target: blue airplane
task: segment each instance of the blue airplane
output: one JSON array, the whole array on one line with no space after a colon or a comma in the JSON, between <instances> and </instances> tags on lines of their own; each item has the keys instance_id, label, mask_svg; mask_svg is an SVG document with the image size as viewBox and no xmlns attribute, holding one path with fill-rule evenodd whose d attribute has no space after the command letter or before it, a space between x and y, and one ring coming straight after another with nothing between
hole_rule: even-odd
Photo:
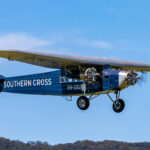
<instances>
[{"instance_id":1,"label":"blue airplane","mask_svg":"<svg viewBox=\"0 0 150 150\"><path fill-rule=\"evenodd\" d=\"M0 50L0 57L13 61L13 60L44 67L53 68L57 69L54 71L43 73L12 77L8 77L0 76L0 92L7 92L23 94L27 94L48 95L63 96L66 100L71 100L72 96L79 96L77 101L77 105L79 109L84 110L88 109L91 100L102 94L107 94L113 104L113 110L118 113L122 112L125 106L124 101L120 97L120 91L131 86L136 84L141 78L137 73L138 72L145 73L150 71L150 64L148 63L129 62L129 61L114 60L103 58L96 58L76 56L63 55L46 53L34 52L14 50ZM115 101L110 95L110 93L115 93L116 97Z\"/></svg>"}]
</instances>

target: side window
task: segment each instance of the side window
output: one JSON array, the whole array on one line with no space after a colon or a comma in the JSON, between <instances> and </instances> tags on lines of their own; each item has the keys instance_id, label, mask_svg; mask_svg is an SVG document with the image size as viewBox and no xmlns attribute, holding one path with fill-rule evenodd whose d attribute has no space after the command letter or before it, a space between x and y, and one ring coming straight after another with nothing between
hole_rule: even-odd
<instances>
[{"instance_id":1,"label":"side window","mask_svg":"<svg viewBox=\"0 0 150 150\"><path fill-rule=\"evenodd\" d=\"M80 80L69 78L65 76L61 76L60 79L60 83L67 83L76 82L80 82Z\"/></svg>"}]
</instances>

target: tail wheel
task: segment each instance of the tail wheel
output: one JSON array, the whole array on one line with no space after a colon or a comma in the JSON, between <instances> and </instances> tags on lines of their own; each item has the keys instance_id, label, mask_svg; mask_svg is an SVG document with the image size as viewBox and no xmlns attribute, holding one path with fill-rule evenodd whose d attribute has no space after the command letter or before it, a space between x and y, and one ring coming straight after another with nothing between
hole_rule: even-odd
<instances>
[{"instance_id":1,"label":"tail wheel","mask_svg":"<svg viewBox=\"0 0 150 150\"><path fill-rule=\"evenodd\" d=\"M113 106L113 110L117 113L119 113L123 111L125 106L125 104L123 100L121 99L114 101Z\"/></svg>"},{"instance_id":2,"label":"tail wheel","mask_svg":"<svg viewBox=\"0 0 150 150\"><path fill-rule=\"evenodd\" d=\"M89 100L87 97L84 96L80 96L82 97L79 97L77 101L77 105L79 109L84 110L88 109L89 105L90 105Z\"/></svg>"}]
</instances>

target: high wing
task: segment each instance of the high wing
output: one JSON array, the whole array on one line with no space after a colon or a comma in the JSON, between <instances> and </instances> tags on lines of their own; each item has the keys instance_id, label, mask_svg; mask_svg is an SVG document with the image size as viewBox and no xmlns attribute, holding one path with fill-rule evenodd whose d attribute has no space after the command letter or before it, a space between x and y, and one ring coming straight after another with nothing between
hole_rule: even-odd
<instances>
[{"instance_id":1,"label":"high wing","mask_svg":"<svg viewBox=\"0 0 150 150\"><path fill-rule=\"evenodd\" d=\"M105 65L110 65L113 69L126 70L135 70L139 72L146 72L150 71L150 63L145 63L133 62L129 61L115 60L103 58L91 57L75 56L67 55L63 55L48 53L33 52L29 51L10 50L0 50L0 57L8 59L22 62L35 65L49 68L64 69L71 70L69 71L75 70L80 67L84 67L87 68L92 66L93 67L97 67Z\"/></svg>"}]
</instances>

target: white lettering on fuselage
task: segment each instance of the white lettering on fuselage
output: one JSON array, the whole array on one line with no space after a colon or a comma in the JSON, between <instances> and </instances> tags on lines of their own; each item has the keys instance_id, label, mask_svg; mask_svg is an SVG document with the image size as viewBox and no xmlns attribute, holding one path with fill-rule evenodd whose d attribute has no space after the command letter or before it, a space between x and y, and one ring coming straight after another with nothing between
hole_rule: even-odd
<instances>
[{"instance_id":1,"label":"white lettering on fuselage","mask_svg":"<svg viewBox=\"0 0 150 150\"><path fill-rule=\"evenodd\" d=\"M52 83L51 78L47 78L49 79L41 79L27 80L20 80L8 81L4 81L4 88L8 88L23 87L28 87L35 86L33 87L38 86L50 86Z\"/></svg>"},{"instance_id":2,"label":"white lettering on fuselage","mask_svg":"<svg viewBox=\"0 0 150 150\"><path fill-rule=\"evenodd\" d=\"M67 86L68 90L81 90L82 89L81 85L69 85Z\"/></svg>"}]
</instances>

